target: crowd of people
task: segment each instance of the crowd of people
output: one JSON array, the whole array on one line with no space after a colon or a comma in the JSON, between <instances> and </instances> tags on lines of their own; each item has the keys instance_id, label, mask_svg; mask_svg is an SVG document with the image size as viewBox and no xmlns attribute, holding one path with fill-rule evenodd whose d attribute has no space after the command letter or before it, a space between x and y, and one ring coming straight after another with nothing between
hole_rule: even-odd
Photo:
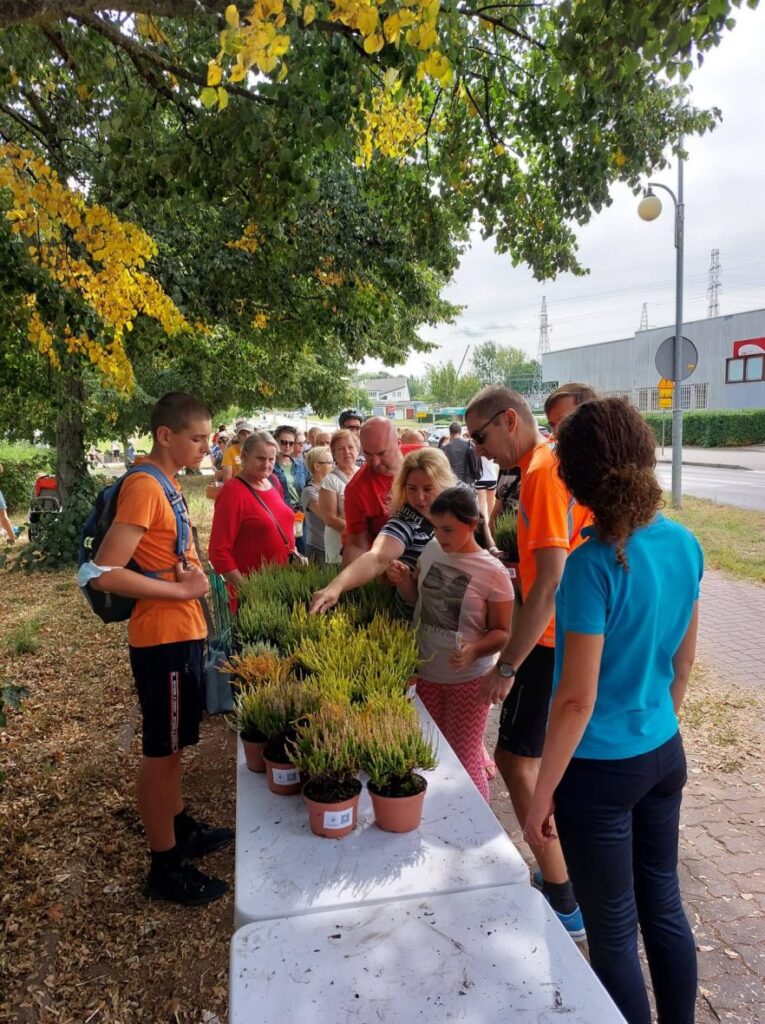
<instances>
[{"instance_id":1,"label":"crowd of people","mask_svg":"<svg viewBox=\"0 0 765 1024\"><path fill-rule=\"evenodd\" d=\"M153 412L151 461L172 477L184 466L198 467L210 451L217 471L209 559L228 584L234 610L239 583L263 564L303 560L340 564L339 574L312 598L311 612L327 612L344 592L381 576L395 589L399 611L415 628L422 660L416 690L486 801L492 770L499 769L538 869L533 878L570 934L588 939L591 964L629 1024L649 1024L651 1013L637 953L638 926L642 931L660 1023L685 1024L695 1017L696 950L681 900L677 876L679 811L686 770L677 717L694 657L702 554L692 534L662 516L652 434L637 411L624 400L600 397L581 383L556 388L544 404L550 435L543 431L524 397L503 386L484 387L467 406L464 426L454 423L444 444L432 448L420 431L399 432L389 419L344 411L334 432L281 425L272 433L240 420L231 434L222 425L208 446L209 412L189 395L165 395ZM95 586L139 599L129 625L131 659L144 718L144 752L138 802L153 855L147 894L188 904L207 903L221 894L223 883L192 868L187 860L231 841L230 832L194 820L183 807L179 751L197 740L201 715L199 667L205 630L198 608L208 583L191 547L185 568L169 557L176 528L155 479L132 477L121 490L116 518L99 552ZM520 572L520 600L491 536L496 515L516 511ZM493 759L483 745L490 705L502 705ZM171 567L150 577L127 565Z\"/></svg>"}]
</instances>

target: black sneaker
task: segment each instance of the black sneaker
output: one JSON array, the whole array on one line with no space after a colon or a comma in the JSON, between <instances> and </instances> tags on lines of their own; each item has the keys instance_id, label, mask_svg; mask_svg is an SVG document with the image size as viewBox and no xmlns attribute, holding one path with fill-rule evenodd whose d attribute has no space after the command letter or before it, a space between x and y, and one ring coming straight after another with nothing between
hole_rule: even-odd
<instances>
[{"instance_id":1,"label":"black sneaker","mask_svg":"<svg viewBox=\"0 0 765 1024\"><path fill-rule=\"evenodd\" d=\"M182 862L175 867L160 871L150 870L144 889L144 894L151 899L170 901L187 906L198 906L210 903L224 895L228 888L227 882L204 874L190 864Z\"/></svg>"},{"instance_id":2,"label":"black sneaker","mask_svg":"<svg viewBox=\"0 0 765 1024\"><path fill-rule=\"evenodd\" d=\"M185 838L177 839L176 846L180 856L189 859L199 858L222 848L232 842L234 838L234 831L228 828L218 828L211 826L204 822L195 820L194 828Z\"/></svg>"}]
</instances>

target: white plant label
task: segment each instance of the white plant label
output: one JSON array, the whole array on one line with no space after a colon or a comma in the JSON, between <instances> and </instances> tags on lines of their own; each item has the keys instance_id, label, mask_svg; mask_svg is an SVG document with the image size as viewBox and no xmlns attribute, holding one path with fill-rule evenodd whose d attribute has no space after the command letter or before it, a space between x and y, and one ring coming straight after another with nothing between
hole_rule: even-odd
<instances>
[{"instance_id":1,"label":"white plant label","mask_svg":"<svg viewBox=\"0 0 765 1024\"><path fill-rule=\"evenodd\" d=\"M273 780L275 784L282 785L291 785L299 782L299 773L296 768L284 769L279 769L273 768Z\"/></svg>"},{"instance_id":2,"label":"white plant label","mask_svg":"<svg viewBox=\"0 0 765 1024\"><path fill-rule=\"evenodd\" d=\"M353 812L352 807L344 810L331 812L327 811L324 812L324 829L340 829L352 824L353 816Z\"/></svg>"}]
</instances>

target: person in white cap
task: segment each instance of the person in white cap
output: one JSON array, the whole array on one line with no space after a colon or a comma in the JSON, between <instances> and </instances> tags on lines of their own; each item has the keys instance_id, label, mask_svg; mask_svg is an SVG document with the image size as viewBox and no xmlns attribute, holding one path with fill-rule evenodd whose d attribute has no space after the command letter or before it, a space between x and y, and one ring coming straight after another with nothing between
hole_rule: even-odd
<instances>
[{"instance_id":1,"label":"person in white cap","mask_svg":"<svg viewBox=\"0 0 765 1024\"><path fill-rule=\"evenodd\" d=\"M254 431L254 424L249 420L242 419L235 422L236 440L229 445L224 454L221 465L221 478L224 483L239 473L241 466L241 449L244 442Z\"/></svg>"}]
</instances>

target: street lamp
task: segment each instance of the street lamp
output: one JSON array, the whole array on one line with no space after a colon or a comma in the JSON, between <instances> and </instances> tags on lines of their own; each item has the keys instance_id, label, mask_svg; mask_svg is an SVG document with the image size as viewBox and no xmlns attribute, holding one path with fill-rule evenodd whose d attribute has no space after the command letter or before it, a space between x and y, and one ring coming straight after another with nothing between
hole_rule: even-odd
<instances>
[{"instance_id":1,"label":"street lamp","mask_svg":"<svg viewBox=\"0 0 765 1024\"><path fill-rule=\"evenodd\" d=\"M638 215L645 221L655 220L663 210L660 198L654 194L653 189L658 188L667 192L673 200L675 211L676 285L674 352L672 431L672 506L677 509L681 508L682 488L682 444L683 416L680 393L680 387L682 378L683 285L684 213L683 190L683 160L678 154L678 176L677 197L667 186L650 181L638 206ZM681 136L679 140L679 150L683 141Z\"/></svg>"}]
</instances>

